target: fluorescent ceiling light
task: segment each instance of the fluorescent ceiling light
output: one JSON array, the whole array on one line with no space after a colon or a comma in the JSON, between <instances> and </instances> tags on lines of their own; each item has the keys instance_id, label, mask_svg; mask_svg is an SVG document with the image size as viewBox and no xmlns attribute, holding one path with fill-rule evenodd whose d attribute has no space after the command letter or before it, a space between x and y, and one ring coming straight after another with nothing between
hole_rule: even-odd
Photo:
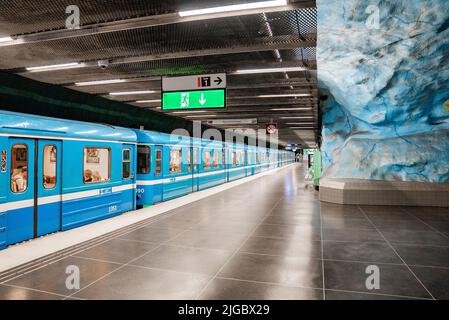
<instances>
[{"instance_id":1,"label":"fluorescent ceiling light","mask_svg":"<svg viewBox=\"0 0 449 320\"><path fill-rule=\"evenodd\" d=\"M58 64L53 65L41 66L31 67L27 67L26 70L32 72L46 71L55 70L60 70L67 69L76 68L84 66L84 64L76 62L72 63Z\"/></svg>"},{"instance_id":2,"label":"fluorescent ceiling light","mask_svg":"<svg viewBox=\"0 0 449 320\"><path fill-rule=\"evenodd\" d=\"M278 117L281 119L313 119L313 117L311 116L288 116L284 117Z\"/></svg>"},{"instance_id":3,"label":"fluorescent ceiling light","mask_svg":"<svg viewBox=\"0 0 449 320\"><path fill-rule=\"evenodd\" d=\"M315 124L312 122L298 122L294 123L284 123L287 125L301 125L303 124L308 125Z\"/></svg>"},{"instance_id":4,"label":"fluorescent ceiling light","mask_svg":"<svg viewBox=\"0 0 449 320\"><path fill-rule=\"evenodd\" d=\"M96 85L109 84L122 83L128 81L125 79L113 79L109 80L98 80L94 81L78 82L74 84L77 86L85 86Z\"/></svg>"},{"instance_id":5,"label":"fluorescent ceiling light","mask_svg":"<svg viewBox=\"0 0 449 320\"><path fill-rule=\"evenodd\" d=\"M216 115L194 115L190 116L186 116L186 118L203 118L216 117Z\"/></svg>"},{"instance_id":6,"label":"fluorescent ceiling light","mask_svg":"<svg viewBox=\"0 0 449 320\"><path fill-rule=\"evenodd\" d=\"M313 127L288 127L291 129L316 129Z\"/></svg>"},{"instance_id":7,"label":"fluorescent ceiling light","mask_svg":"<svg viewBox=\"0 0 449 320\"><path fill-rule=\"evenodd\" d=\"M171 113L174 114L182 114L189 113L187 114L194 113L203 113L208 112L203 110L201 111L176 111Z\"/></svg>"},{"instance_id":8,"label":"fluorescent ceiling light","mask_svg":"<svg viewBox=\"0 0 449 320\"><path fill-rule=\"evenodd\" d=\"M270 95L259 95L256 97L261 98L269 98L286 97L307 97L312 95L310 94L272 94Z\"/></svg>"},{"instance_id":9,"label":"fluorescent ceiling light","mask_svg":"<svg viewBox=\"0 0 449 320\"><path fill-rule=\"evenodd\" d=\"M114 96L126 95L130 95L147 94L156 93L156 91L152 90L139 90L135 91L131 91L113 92L109 93L109 95Z\"/></svg>"},{"instance_id":10,"label":"fluorescent ceiling light","mask_svg":"<svg viewBox=\"0 0 449 320\"><path fill-rule=\"evenodd\" d=\"M226 12L238 11L252 9L265 8L272 7L283 6L287 5L287 0L274 0L270 1L265 1L249 3L240 4L223 6L200 9L183 11L178 12L179 16L184 17L191 16L208 14Z\"/></svg>"},{"instance_id":11,"label":"fluorescent ceiling light","mask_svg":"<svg viewBox=\"0 0 449 320\"><path fill-rule=\"evenodd\" d=\"M275 111L289 111L304 110L312 110L312 108L274 108L270 110Z\"/></svg>"},{"instance_id":12,"label":"fluorescent ceiling light","mask_svg":"<svg viewBox=\"0 0 449 320\"><path fill-rule=\"evenodd\" d=\"M134 103L152 103L161 102L161 99L154 99L152 100L139 100Z\"/></svg>"},{"instance_id":13,"label":"fluorescent ceiling light","mask_svg":"<svg viewBox=\"0 0 449 320\"><path fill-rule=\"evenodd\" d=\"M233 74L251 74L268 73L287 72L291 72L306 71L307 69L308 68L300 67L287 67L285 68L275 68L255 69L250 69L238 70L232 73Z\"/></svg>"},{"instance_id":14,"label":"fluorescent ceiling light","mask_svg":"<svg viewBox=\"0 0 449 320\"><path fill-rule=\"evenodd\" d=\"M13 41L14 40L10 37L0 37L0 43L3 42Z\"/></svg>"}]
</instances>

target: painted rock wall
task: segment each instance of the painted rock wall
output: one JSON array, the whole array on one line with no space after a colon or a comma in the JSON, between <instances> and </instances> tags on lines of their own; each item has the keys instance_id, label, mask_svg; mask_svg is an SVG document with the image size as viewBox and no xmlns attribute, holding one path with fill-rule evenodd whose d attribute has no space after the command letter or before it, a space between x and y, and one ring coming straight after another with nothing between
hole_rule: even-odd
<instances>
[{"instance_id":1,"label":"painted rock wall","mask_svg":"<svg viewBox=\"0 0 449 320\"><path fill-rule=\"evenodd\" d=\"M449 184L449 0L317 0L318 16L318 45L317 52L319 87L330 94L324 106L323 125L323 176L329 178L344 178L436 182Z\"/></svg>"}]
</instances>

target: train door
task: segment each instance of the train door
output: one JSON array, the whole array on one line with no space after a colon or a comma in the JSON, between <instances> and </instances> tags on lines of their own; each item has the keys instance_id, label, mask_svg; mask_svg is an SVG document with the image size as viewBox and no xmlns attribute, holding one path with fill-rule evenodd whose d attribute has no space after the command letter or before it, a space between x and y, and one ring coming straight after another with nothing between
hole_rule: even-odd
<instances>
[{"instance_id":1,"label":"train door","mask_svg":"<svg viewBox=\"0 0 449 320\"><path fill-rule=\"evenodd\" d=\"M136 187L135 189L136 182L136 178L135 169L136 163L135 159L136 146L131 144L124 144L122 152L122 184L125 186L130 185L131 189L126 189L125 195L126 199L124 203L130 203L124 210L132 210L136 208ZM128 202L128 198L132 201ZM129 192L129 196L132 198L127 197Z\"/></svg>"},{"instance_id":2,"label":"train door","mask_svg":"<svg viewBox=\"0 0 449 320\"><path fill-rule=\"evenodd\" d=\"M61 168L62 142L53 140L37 140L37 154L36 177L35 181L37 194L36 199L37 203L35 219L35 236L40 236L61 230L61 203L62 179Z\"/></svg>"},{"instance_id":3,"label":"train door","mask_svg":"<svg viewBox=\"0 0 449 320\"><path fill-rule=\"evenodd\" d=\"M34 238L35 194L36 196L34 176L35 177L35 139L13 138L9 138L9 148L10 152L9 161L10 177L9 182L7 202L8 202L7 221L7 243L11 244Z\"/></svg>"},{"instance_id":4,"label":"train door","mask_svg":"<svg viewBox=\"0 0 449 320\"><path fill-rule=\"evenodd\" d=\"M160 202L162 201L163 191L163 146L159 145L154 146L154 160L155 158L154 165L154 179L158 182L154 185L153 202L155 203Z\"/></svg>"}]
</instances>

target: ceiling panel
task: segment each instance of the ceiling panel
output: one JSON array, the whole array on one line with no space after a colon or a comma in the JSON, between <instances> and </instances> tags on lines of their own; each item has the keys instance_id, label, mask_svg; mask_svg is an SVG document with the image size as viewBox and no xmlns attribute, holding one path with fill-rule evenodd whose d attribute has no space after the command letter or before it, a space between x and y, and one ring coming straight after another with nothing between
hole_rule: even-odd
<instances>
[{"instance_id":1,"label":"ceiling panel","mask_svg":"<svg viewBox=\"0 0 449 320\"><path fill-rule=\"evenodd\" d=\"M139 100L160 100L161 76L224 72L228 73L227 109L205 112L211 118L257 118L260 129L270 122L278 123L280 139L285 143L293 143L316 140L317 129L296 130L280 117L291 116L312 116L313 128L318 126L316 71L316 10L314 0L295 0L288 3L298 8L263 12L259 11L237 16L230 14L210 18L206 16L190 21L178 21L174 18L181 9L191 9L255 1L198 1L156 1L134 0L123 1L83 0L76 1L81 11L82 30L101 30L96 27L113 26L108 32L91 32L84 35L76 33L51 37L64 29L65 7L73 2L69 0L55 1L44 0L28 1L17 1L5 0L0 8L0 36L19 36L25 39L22 44L0 44L0 69L36 80L66 87L145 108L160 110L160 102L135 103ZM305 67L308 71L294 72L278 72L244 75L233 74L237 69ZM82 68L38 72L27 72L26 67L58 64L71 62L83 62ZM76 82L106 79L126 79L125 83L96 86L75 86ZM111 96L110 91L153 90L157 92L139 95ZM310 96L293 98L284 97L262 98L259 95L306 94ZM133 27L120 29L121 24L138 20L149 21L148 25L140 24ZM97 60L106 60L110 65L104 69L98 67ZM163 20L167 15L173 20ZM158 19L166 22L157 24Z\"/></svg>"}]
</instances>

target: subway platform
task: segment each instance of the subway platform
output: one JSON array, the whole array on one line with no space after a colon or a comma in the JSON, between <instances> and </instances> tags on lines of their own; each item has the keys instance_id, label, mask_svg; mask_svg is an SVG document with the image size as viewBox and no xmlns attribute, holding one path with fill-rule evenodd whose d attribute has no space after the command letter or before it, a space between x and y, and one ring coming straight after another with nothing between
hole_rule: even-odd
<instances>
[{"instance_id":1,"label":"subway platform","mask_svg":"<svg viewBox=\"0 0 449 320\"><path fill-rule=\"evenodd\" d=\"M317 192L304 181L305 167L299 163L197 201L32 262L0 273L0 299L278 299L448 299L449 273L449 209L420 207L352 206L320 203ZM80 288L67 287L68 269L74 266L79 270ZM379 287L371 288L367 283L373 266L379 270Z\"/></svg>"}]
</instances>

